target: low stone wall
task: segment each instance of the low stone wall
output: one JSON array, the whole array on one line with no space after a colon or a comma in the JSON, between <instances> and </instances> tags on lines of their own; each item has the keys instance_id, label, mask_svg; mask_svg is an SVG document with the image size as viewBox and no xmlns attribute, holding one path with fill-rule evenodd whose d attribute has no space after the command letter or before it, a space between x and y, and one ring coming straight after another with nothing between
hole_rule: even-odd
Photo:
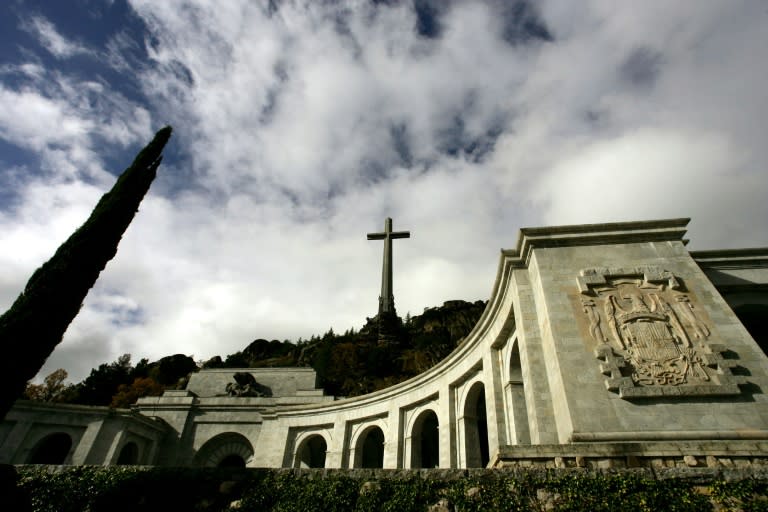
<instances>
[{"instance_id":1,"label":"low stone wall","mask_svg":"<svg viewBox=\"0 0 768 512\"><path fill-rule=\"evenodd\" d=\"M612 442L586 442L557 445L502 446L490 465L495 468L576 468L599 469L626 468L707 468L716 469L743 468L768 468L768 440L708 440L704 441L682 441Z\"/></svg>"},{"instance_id":2,"label":"low stone wall","mask_svg":"<svg viewBox=\"0 0 768 512\"><path fill-rule=\"evenodd\" d=\"M507 510L687 510L698 512L710 510L768 510L768 468L649 468L598 470L580 469L420 470L365 470L215 469L132 467L1 466L2 490L4 510L31 511L154 511L185 510L210 511L281 510L311 511L382 510L403 512L428 510L433 512Z\"/></svg>"}]
</instances>

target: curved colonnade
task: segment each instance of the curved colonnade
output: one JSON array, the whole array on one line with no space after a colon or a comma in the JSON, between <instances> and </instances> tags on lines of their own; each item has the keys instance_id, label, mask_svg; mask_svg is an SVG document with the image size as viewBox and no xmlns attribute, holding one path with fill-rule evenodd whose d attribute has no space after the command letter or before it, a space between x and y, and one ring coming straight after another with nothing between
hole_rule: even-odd
<instances>
[{"instance_id":1,"label":"curved colonnade","mask_svg":"<svg viewBox=\"0 0 768 512\"><path fill-rule=\"evenodd\" d=\"M521 377L519 350L515 342L512 302L506 286L505 257L491 299L476 327L448 357L426 372L403 383L363 396L315 405L300 405L262 413L262 425L257 438L251 441L256 454L246 462L252 467L403 468L457 467L486 467L500 445L509 444L511 440L528 440L527 411ZM522 413L510 416L503 412L514 405ZM216 443L230 435L225 433L214 437L206 444ZM204 455L205 465L217 465L218 461Z\"/></svg>"}]
</instances>

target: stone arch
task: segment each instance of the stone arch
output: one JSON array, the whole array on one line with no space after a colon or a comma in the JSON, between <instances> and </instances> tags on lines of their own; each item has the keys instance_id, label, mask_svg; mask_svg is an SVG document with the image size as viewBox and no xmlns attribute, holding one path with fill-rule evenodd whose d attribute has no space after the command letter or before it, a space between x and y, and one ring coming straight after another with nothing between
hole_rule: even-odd
<instances>
[{"instance_id":1,"label":"stone arch","mask_svg":"<svg viewBox=\"0 0 768 512\"><path fill-rule=\"evenodd\" d=\"M434 468L439 467L439 422L437 414L431 409L426 409L419 414L414 421L411 433L411 468Z\"/></svg>"},{"instance_id":2,"label":"stone arch","mask_svg":"<svg viewBox=\"0 0 768 512\"><path fill-rule=\"evenodd\" d=\"M139 458L139 449L136 443L132 441L125 443L121 450L116 463L118 465L134 465L138 464Z\"/></svg>"},{"instance_id":3,"label":"stone arch","mask_svg":"<svg viewBox=\"0 0 768 512\"><path fill-rule=\"evenodd\" d=\"M72 438L68 433L62 432L57 432L48 435L39 440L33 448L27 461L28 464L43 464L60 465L66 463L73 444Z\"/></svg>"},{"instance_id":4,"label":"stone arch","mask_svg":"<svg viewBox=\"0 0 768 512\"><path fill-rule=\"evenodd\" d=\"M744 303L733 308L735 314L766 355L768 355L768 305L756 303Z\"/></svg>"},{"instance_id":5,"label":"stone arch","mask_svg":"<svg viewBox=\"0 0 768 512\"><path fill-rule=\"evenodd\" d=\"M295 467L300 468L325 468L327 448L327 441L321 434L313 433L300 441L296 450L295 463Z\"/></svg>"},{"instance_id":6,"label":"stone arch","mask_svg":"<svg viewBox=\"0 0 768 512\"><path fill-rule=\"evenodd\" d=\"M530 444L530 436L525 393L525 386L524 382L518 342L515 339L510 356L509 371L509 379L506 388L507 398L511 408L508 412L511 425L511 436L512 444Z\"/></svg>"},{"instance_id":7,"label":"stone arch","mask_svg":"<svg viewBox=\"0 0 768 512\"><path fill-rule=\"evenodd\" d=\"M476 381L468 390L464 404L461 420L461 430L464 435L464 460L467 468L480 467L486 467L490 459L489 454L487 417L484 387L482 381Z\"/></svg>"},{"instance_id":8,"label":"stone arch","mask_svg":"<svg viewBox=\"0 0 768 512\"><path fill-rule=\"evenodd\" d=\"M385 436L383 431L378 425L370 425L365 428L357 438L355 445L354 467L359 468L383 468Z\"/></svg>"},{"instance_id":9,"label":"stone arch","mask_svg":"<svg viewBox=\"0 0 768 512\"><path fill-rule=\"evenodd\" d=\"M230 432L220 434L208 440L198 451L196 458L196 465L207 467L245 467L249 465L253 459L254 453L253 447L246 437L238 433Z\"/></svg>"}]
</instances>

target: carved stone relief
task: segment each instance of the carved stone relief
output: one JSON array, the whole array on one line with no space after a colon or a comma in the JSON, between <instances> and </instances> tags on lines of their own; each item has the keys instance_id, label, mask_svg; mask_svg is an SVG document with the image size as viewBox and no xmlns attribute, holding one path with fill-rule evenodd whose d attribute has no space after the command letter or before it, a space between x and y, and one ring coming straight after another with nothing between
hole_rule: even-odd
<instances>
[{"instance_id":1,"label":"carved stone relief","mask_svg":"<svg viewBox=\"0 0 768 512\"><path fill-rule=\"evenodd\" d=\"M270 388L259 383L255 379L250 373L244 372L236 372L233 377L235 382L227 384L225 390L228 396L233 397L272 397L272 392Z\"/></svg>"},{"instance_id":2,"label":"carved stone relief","mask_svg":"<svg viewBox=\"0 0 768 512\"><path fill-rule=\"evenodd\" d=\"M736 378L731 374L729 364L722 356L723 346L710 343L711 329L700 313L695 297L684 290L679 281L672 273L654 266L628 268L594 268L582 270L577 280L581 296L581 306L588 324L588 333L598 344L594 354L602 361L601 370L606 377L606 388L624 398L675 396L704 396L740 394Z\"/></svg>"}]
</instances>

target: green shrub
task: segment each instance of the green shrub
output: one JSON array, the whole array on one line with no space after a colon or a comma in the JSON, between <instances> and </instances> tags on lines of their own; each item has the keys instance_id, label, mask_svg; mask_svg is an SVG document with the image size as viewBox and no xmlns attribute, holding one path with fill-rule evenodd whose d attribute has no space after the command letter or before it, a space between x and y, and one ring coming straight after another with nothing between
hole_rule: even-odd
<instances>
[{"instance_id":1,"label":"green shrub","mask_svg":"<svg viewBox=\"0 0 768 512\"><path fill-rule=\"evenodd\" d=\"M725 481L719 480L712 483L710 487L712 497L722 508L725 511L735 511L768 512L768 483L764 480L759 480L752 478L734 481Z\"/></svg>"},{"instance_id":2,"label":"green shrub","mask_svg":"<svg viewBox=\"0 0 768 512\"><path fill-rule=\"evenodd\" d=\"M768 511L768 480L762 475L724 480L714 472L708 479L697 476L694 482L684 477L658 478L653 472L627 470L608 473L583 470L516 471L512 472L498 470L474 471L463 477L426 471L393 474L364 472L359 474L318 470L297 472L291 470L110 467L67 467L50 472L48 466L19 468L19 487L28 498L32 512L170 511L177 510L216 512L224 511L329 512L354 511L410 512L422 511L444 499L461 512L486 511L613 511L618 510L651 511L705 512L714 509L732 511Z\"/></svg>"}]
</instances>

